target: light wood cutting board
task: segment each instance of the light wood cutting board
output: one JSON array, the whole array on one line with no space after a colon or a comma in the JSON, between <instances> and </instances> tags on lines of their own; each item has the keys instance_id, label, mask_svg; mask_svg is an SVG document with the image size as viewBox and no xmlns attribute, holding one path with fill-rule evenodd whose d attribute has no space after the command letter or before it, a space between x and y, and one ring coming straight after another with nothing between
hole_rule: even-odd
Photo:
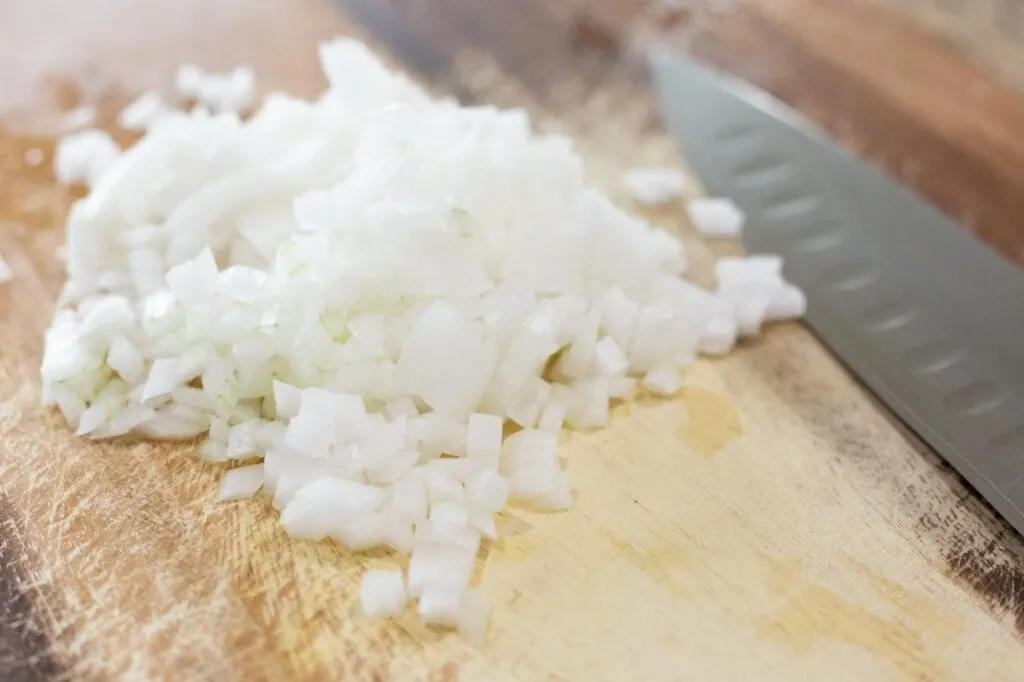
<instances>
[{"instance_id":1,"label":"light wood cutting board","mask_svg":"<svg viewBox=\"0 0 1024 682\"><path fill-rule=\"evenodd\" d=\"M851 0L680 3L652 14L633 1L350 0L332 5L322 0L92 0L0 0L0 205L0 248L17 275L0 293L0 676L5 679L132 680L759 680L1024 680L1024 552L1020 542L950 470L897 426L801 326L782 326L723 361L695 365L680 398L618 407L609 430L567 437L564 447L578 504L569 514L538 515L516 510L502 518L503 538L480 559L477 576L496 604L486 645L477 648L419 625L411 614L394 622L371 622L358 613L357 584L365 567L392 563L387 555L356 556L333 545L289 541L263 502L212 503L220 470L193 459L194 446L87 442L74 438L58 416L38 409L40 340L63 278L55 254L71 193L55 185L50 172L54 120L77 103L96 103L108 128L120 104L147 87L168 88L176 65L188 59L213 69L251 62L262 87L312 95L322 86L314 55L315 42L344 33L365 39L435 89L471 101L530 107L540 127L568 132L576 139L598 181L614 193L620 171L635 163L679 163L659 123L635 50L661 34L776 91L939 200L982 202L972 226L1015 257L1021 234L999 229L1019 204L1024 152L1012 133L1024 104L1010 89L909 24ZM697 272L705 272L714 254L688 236ZM958 98L983 98L990 112L951 106L951 87ZM674 210L649 215L656 224L686 231ZM892 69L878 69L884 48L904 55ZM915 99L904 99L900 78L916 83Z\"/></svg>"}]
</instances>

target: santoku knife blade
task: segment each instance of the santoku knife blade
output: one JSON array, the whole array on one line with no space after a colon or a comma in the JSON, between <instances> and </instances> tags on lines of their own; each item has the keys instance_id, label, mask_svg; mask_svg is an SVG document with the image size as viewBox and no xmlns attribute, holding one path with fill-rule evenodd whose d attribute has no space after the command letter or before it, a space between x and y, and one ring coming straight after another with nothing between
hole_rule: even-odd
<instances>
[{"instance_id":1,"label":"santoku knife blade","mask_svg":"<svg viewBox=\"0 0 1024 682\"><path fill-rule=\"evenodd\" d=\"M843 148L788 107L750 85L664 50L651 57L652 74L667 124L710 193L732 198L748 214L743 240L749 251L778 253L785 258L785 275L808 294L807 323L855 374L937 452L952 464L1019 531L1024 533L1024 272L976 239L933 206Z\"/></svg>"}]
</instances>

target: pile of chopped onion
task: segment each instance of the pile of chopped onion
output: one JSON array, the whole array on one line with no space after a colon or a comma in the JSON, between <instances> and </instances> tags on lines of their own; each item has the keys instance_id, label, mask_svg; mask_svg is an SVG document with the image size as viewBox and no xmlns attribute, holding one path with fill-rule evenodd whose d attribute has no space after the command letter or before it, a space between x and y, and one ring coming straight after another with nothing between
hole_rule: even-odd
<instances>
[{"instance_id":1,"label":"pile of chopped onion","mask_svg":"<svg viewBox=\"0 0 1024 682\"><path fill-rule=\"evenodd\" d=\"M369 572L360 593L367 613L391 616L412 598L422 619L482 639L488 599L469 584L480 543L498 538L494 516L511 503L548 511L571 507L570 482L557 457L557 435L564 424L584 430L608 424L610 400L631 396L639 385L666 396L680 389L679 370L701 353L723 353L766 320L798 316L802 309L774 262L733 260L719 269L719 292L708 292L682 278L686 265L681 241L620 210L585 180L581 161L565 138L532 135L526 113L433 100L410 81L386 69L363 45L343 39L320 47L329 89L315 102L272 93L250 119L208 109L166 110L152 98L121 118L148 131L136 145L112 156L108 138L82 132L58 150L60 177L90 183L91 193L73 206L67 221L67 282L46 338L42 372L45 405L56 405L81 436L108 438L133 433L159 439L186 439L209 433L200 455L209 462L246 464L226 472L220 494L226 501L261 493L279 512L284 530L297 539L337 541L356 551L385 546L411 555L408 572ZM190 71L178 83L198 88Z\"/></svg>"}]
</instances>

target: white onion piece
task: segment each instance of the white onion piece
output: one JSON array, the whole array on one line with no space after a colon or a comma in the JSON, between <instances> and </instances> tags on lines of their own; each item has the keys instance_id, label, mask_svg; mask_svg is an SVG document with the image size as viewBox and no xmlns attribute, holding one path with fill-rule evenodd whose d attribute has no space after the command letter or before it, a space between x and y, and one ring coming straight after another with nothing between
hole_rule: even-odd
<instances>
[{"instance_id":1,"label":"white onion piece","mask_svg":"<svg viewBox=\"0 0 1024 682\"><path fill-rule=\"evenodd\" d=\"M88 105L81 105L65 113L61 118L59 127L61 131L66 133L73 132L94 124L96 117L96 110L94 106Z\"/></svg>"},{"instance_id":2,"label":"white onion piece","mask_svg":"<svg viewBox=\"0 0 1024 682\"><path fill-rule=\"evenodd\" d=\"M435 302L423 314L403 341L401 355L398 361L397 370L409 388L421 396L426 404L438 413L458 419L465 419L479 402L490 377L481 327L455 306L449 303Z\"/></svg>"},{"instance_id":3,"label":"white onion piece","mask_svg":"<svg viewBox=\"0 0 1024 682\"><path fill-rule=\"evenodd\" d=\"M226 452L228 459L245 459L267 449L265 445L259 442L261 428L263 424L260 420L248 420L231 427L229 431Z\"/></svg>"},{"instance_id":4,"label":"white onion piece","mask_svg":"<svg viewBox=\"0 0 1024 682\"><path fill-rule=\"evenodd\" d=\"M693 183L683 172L676 168L666 167L638 167L629 170L623 178L623 184L633 200L642 205L658 205L670 202L685 193L693 190Z\"/></svg>"},{"instance_id":5,"label":"white onion piece","mask_svg":"<svg viewBox=\"0 0 1024 682\"><path fill-rule=\"evenodd\" d=\"M429 584L424 586L420 593L418 607L418 613L422 621L427 624L448 627L458 627L460 611L463 593L460 589L446 585Z\"/></svg>"},{"instance_id":6,"label":"white onion piece","mask_svg":"<svg viewBox=\"0 0 1024 682\"><path fill-rule=\"evenodd\" d=\"M745 220L745 216L732 200L717 198L700 198L689 200L686 208L689 218L694 227L703 235L711 237L733 237L739 235L742 230Z\"/></svg>"},{"instance_id":7,"label":"white onion piece","mask_svg":"<svg viewBox=\"0 0 1024 682\"><path fill-rule=\"evenodd\" d=\"M418 523L426 519L428 511L428 496L426 486L421 477L415 476L406 476L399 479L391 489L391 506L406 517L410 523Z\"/></svg>"},{"instance_id":8,"label":"white onion piece","mask_svg":"<svg viewBox=\"0 0 1024 682\"><path fill-rule=\"evenodd\" d=\"M414 548L414 536L413 525L398 511L391 506L381 511L381 535L383 542L391 547L396 551L403 554L410 554Z\"/></svg>"},{"instance_id":9,"label":"white onion piece","mask_svg":"<svg viewBox=\"0 0 1024 682\"><path fill-rule=\"evenodd\" d=\"M503 472L512 471L528 465L540 462L547 463L555 461L557 442L552 434L531 429L524 429L508 437L503 444L501 468Z\"/></svg>"},{"instance_id":10,"label":"white onion piece","mask_svg":"<svg viewBox=\"0 0 1024 682\"><path fill-rule=\"evenodd\" d=\"M720 287L730 287L734 285L761 282L777 282L781 279L783 262L780 256L760 254L746 257L723 257L716 262L714 270L716 279Z\"/></svg>"},{"instance_id":11,"label":"white onion piece","mask_svg":"<svg viewBox=\"0 0 1024 682\"><path fill-rule=\"evenodd\" d=\"M628 399L634 392L638 383L636 377L625 376L611 377L608 382L608 394L610 399Z\"/></svg>"},{"instance_id":12,"label":"white onion piece","mask_svg":"<svg viewBox=\"0 0 1024 682\"><path fill-rule=\"evenodd\" d=\"M55 175L60 182L68 184L83 183L91 186L96 184L101 176L111 167L121 154L121 150L110 135L100 130L87 130L59 139L54 155Z\"/></svg>"},{"instance_id":13,"label":"white onion piece","mask_svg":"<svg viewBox=\"0 0 1024 682\"><path fill-rule=\"evenodd\" d=\"M467 431L466 450L467 456L481 461L490 466L497 467L501 453L502 441L503 420L499 417L493 415L474 413L469 416Z\"/></svg>"},{"instance_id":14,"label":"white onion piece","mask_svg":"<svg viewBox=\"0 0 1024 682\"><path fill-rule=\"evenodd\" d=\"M605 337L596 344L594 351L594 358L595 370L598 375L610 377L624 375L629 367L628 357L611 337Z\"/></svg>"},{"instance_id":15,"label":"white onion piece","mask_svg":"<svg viewBox=\"0 0 1024 682\"><path fill-rule=\"evenodd\" d=\"M426 479L426 487L431 504L446 502L461 503L464 498L464 489L462 484L454 477L436 470L428 472Z\"/></svg>"},{"instance_id":16,"label":"white onion piece","mask_svg":"<svg viewBox=\"0 0 1024 682\"><path fill-rule=\"evenodd\" d=\"M791 284L786 283L773 295L765 311L765 319L775 321L801 318L805 313L807 306L807 299L802 290Z\"/></svg>"},{"instance_id":17,"label":"white onion piece","mask_svg":"<svg viewBox=\"0 0 1024 682\"><path fill-rule=\"evenodd\" d=\"M510 490L509 482L499 474L490 470L481 472L471 480L467 488L467 497L473 503L493 512L500 511L505 505L508 499Z\"/></svg>"},{"instance_id":18,"label":"white onion piece","mask_svg":"<svg viewBox=\"0 0 1024 682\"><path fill-rule=\"evenodd\" d=\"M134 384L138 383L145 375L145 357L124 335L117 335L111 344L107 357L107 364L127 382Z\"/></svg>"},{"instance_id":19,"label":"white onion piece","mask_svg":"<svg viewBox=\"0 0 1024 682\"><path fill-rule=\"evenodd\" d=\"M414 402L408 396L401 396L388 402L385 406L385 411L387 415L393 419L401 416L414 417L419 415L419 411Z\"/></svg>"},{"instance_id":20,"label":"white onion piece","mask_svg":"<svg viewBox=\"0 0 1024 682\"><path fill-rule=\"evenodd\" d=\"M718 356L727 354L735 346L738 330L736 316L731 305L723 300L719 300L706 326L699 342L698 349L705 354Z\"/></svg>"},{"instance_id":21,"label":"white onion piece","mask_svg":"<svg viewBox=\"0 0 1024 682\"><path fill-rule=\"evenodd\" d=\"M157 411L153 416L140 424L136 430L140 433L154 439L165 440L184 440L193 438L207 431L210 423L203 421L199 421L164 411Z\"/></svg>"},{"instance_id":22,"label":"white onion piece","mask_svg":"<svg viewBox=\"0 0 1024 682\"><path fill-rule=\"evenodd\" d=\"M431 504L428 517L429 527L444 537L455 535L469 527L469 512L462 503L440 501Z\"/></svg>"},{"instance_id":23,"label":"white onion piece","mask_svg":"<svg viewBox=\"0 0 1024 682\"><path fill-rule=\"evenodd\" d=\"M175 83L177 92L182 98L195 100L201 105L215 112L232 112L241 113L248 108L252 100L255 80L253 71L247 67L239 67L227 74L207 73L194 64L184 64L177 71Z\"/></svg>"},{"instance_id":24,"label":"white onion piece","mask_svg":"<svg viewBox=\"0 0 1024 682\"><path fill-rule=\"evenodd\" d=\"M424 590L430 588L449 593L451 598L455 598L456 602L451 608L457 609L459 596L468 585L472 571L476 550L470 547L435 545L423 547L414 547L409 564L408 583L409 594L422 600Z\"/></svg>"},{"instance_id":25,"label":"white onion piece","mask_svg":"<svg viewBox=\"0 0 1024 682\"><path fill-rule=\"evenodd\" d=\"M556 434L560 431L565 420L567 412L567 407L564 402L556 401L553 396L545 406L538 423L538 429L549 433Z\"/></svg>"},{"instance_id":26,"label":"white onion piece","mask_svg":"<svg viewBox=\"0 0 1024 682\"><path fill-rule=\"evenodd\" d=\"M360 598L363 611L371 617L387 617L399 614L403 609L406 599L406 590L401 570L371 569L363 575L360 585Z\"/></svg>"},{"instance_id":27,"label":"white onion piece","mask_svg":"<svg viewBox=\"0 0 1024 682\"><path fill-rule=\"evenodd\" d=\"M273 396L276 414L280 419L290 419L295 417L299 411L302 391L283 382L275 380L273 383Z\"/></svg>"},{"instance_id":28,"label":"white onion piece","mask_svg":"<svg viewBox=\"0 0 1024 682\"><path fill-rule=\"evenodd\" d=\"M52 398L67 420L69 424L77 429L81 419L87 408L85 400L75 394L75 392L65 387L57 386L52 392Z\"/></svg>"},{"instance_id":29,"label":"white onion piece","mask_svg":"<svg viewBox=\"0 0 1024 682\"><path fill-rule=\"evenodd\" d=\"M198 94L205 75L203 71L195 64L187 63L180 66L177 72L175 81L176 89L179 95L186 98L195 98Z\"/></svg>"},{"instance_id":30,"label":"white onion piece","mask_svg":"<svg viewBox=\"0 0 1024 682\"><path fill-rule=\"evenodd\" d=\"M169 395L179 382L177 371L177 360L170 358L163 358L155 361L150 369L149 373L143 386L140 402L145 403L150 400Z\"/></svg>"},{"instance_id":31,"label":"white onion piece","mask_svg":"<svg viewBox=\"0 0 1024 682\"><path fill-rule=\"evenodd\" d=\"M332 539L345 546L352 551L366 551L388 543L388 539L383 516L377 512L359 512L335 520L329 534Z\"/></svg>"},{"instance_id":32,"label":"white onion piece","mask_svg":"<svg viewBox=\"0 0 1024 682\"><path fill-rule=\"evenodd\" d=\"M77 435L86 435L91 433L101 426L107 419L105 406L99 403L95 403L81 413L78 423Z\"/></svg>"},{"instance_id":33,"label":"white onion piece","mask_svg":"<svg viewBox=\"0 0 1024 682\"><path fill-rule=\"evenodd\" d=\"M312 388L303 391L301 397L299 411L291 421L284 438L284 444L289 448L308 457L325 458L334 440L334 421L336 417L336 406L333 395L324 389Z\"/></svg>"},{"instance_id":34,"label":"white onion piece","mask_svg":"<svg viewBox=\"0 0 1024 682\"><path fill-rule=\"evenodd\" d=\"M672 367L650 371L643 378L643 386L656 395L661 396L670 396L678 392L681 386L681 378L678 370Z\"/></svg>"},{"instance_id":35,"label":"white onion piece","mask_svg":"<svg viewBox=\"0 0 1024 682\"><path fill-rule=\"evenodd\" d=\"M456 620L456 624L460 635L469 642L478 645L483 643L486 631L487 622L490 611L490 601L485 592L478 588L470 588L463 594Z\"/></svg>"},{"instance_id":36,"label":"white onion piece","mask_svg":"<svg viewBox=\"0 0 1024 682\"><path fill-rule=\"evenodd\" d=\"M372 511L383 503L385 493L382 489L336 478L322 477L314 480L298 489L294 496L284 509L281 516L281 522L288 534L307 539L321 539L331 534L337 526L339 519Z\"/></svg>"},{"instance_id":37,"label":"white onion piece","mask_svg":"<svg viewBox=\"0 0 1024 682\"><path fill-rule=\"evenodd\" d=\"M223 476L218 497L219 501L231 501L251 497L262 487L264 480L263 464L257 464L228 470Z\"/></svg>"},{"instance_id":38,"label":"white onion piece","mask_svg":"<svg viewBox=\"0 0 1024 682\"><path fill-rule=\"evenodd\" d=\"M575 387L567 414L567 420L571 426L580 429L588 429L606 426L609 418L608 413L609 401L611 397L610 390L610 381L606 378L596 378L580 382Z\"/></svg>"},{"instance_id":39,"label":"white onion piece","mask_svg":"<svg viewBox=\"0 0 1024 682\"><path fill-rule=\"evenodd\" d=\"M471 510L469 514L469 523L471 530L479 534L480 538L495 541L499 539L497 526L494 514L483 508L477 507Z\"/></svg>"},{"instance_id":40,"label":"white onion piece","mask_svg":"<svg viewBox=\"0 0 1024 682\"><path fill-rule=\"evenodd\" d=\"M118 117L118 125L123 129L133 131L146 130L158 120L169 113L169 109L165 104L160 93L154 90L146 92L122 110Z\"/></svg>"}]
</instances>

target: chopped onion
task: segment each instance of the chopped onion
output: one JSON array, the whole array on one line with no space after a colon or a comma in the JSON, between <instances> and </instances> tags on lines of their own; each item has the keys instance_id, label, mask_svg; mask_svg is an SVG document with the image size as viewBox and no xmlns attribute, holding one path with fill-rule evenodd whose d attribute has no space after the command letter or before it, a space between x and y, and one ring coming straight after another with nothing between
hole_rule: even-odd
<instances>
[{"instance_id":1,"label":"chopped onion","mask_svg":"<svg viewBox=\"0 0 1024 682\"><path fill-rule=\"evenodd\" d=\"M401 570L371 569L364 574L360 584L360 597L363 610L367 615L374 617L387 617L399 614L403 609L406 599L406 590Z\"/></svg>"},{"instance_id":2,"label":"chopped onion","mask_svg":"<svg viewBox=\"0 0 1024 682\"><path fill-rule=\"evenodd\" d=\"M801 318L805 313L807 305L806 295L797 287L787 283L777 290L770 300L765 312L765 319L770 320L785 320Z\"/></svg>"},{"instance_id":3,"label":"chopped onion","mask_svg":"<svg viewBox=\"0 0 1024 682\"><path fill-rule=\"evenodd\" d=\"M426 519L428 508L428 496L425 484L420 476L404 476L395 483L391 491L391 507L403 514L411 523L417 523Z\"/></svg>"},{"instance_id":4,"label":"chopped onion","mask_svg":"<svg viewBox=\"0 0 1024 682\"><path fill-rule=\"evenodd\" d=\"M429 584L423 588L419 597L418 613L422 621L428 624L450 627L457 627L459 623L460 607L462 602L463 592L457 588L444 585L437 585Z\"/></svg>"},{"instance_id":5,"label":"chopped onion","mask_svg":"<svg viewBox=\"0 0 1024 682\"><path fill-rule=\"evenodd\" d=\"M623 178L623 183L633 200L642 205L656 205L663 204L678 198L685 192L693 189L693 182L679 169L668 167L637 167L628 171Z\"/></svg>"},{"instance_id":6,"label":"chopped onion","mask_svg":"<svg viewBox=\"0 0 1024 682\"><path fill-rule=\"evenodd\" d=\"M765 321L774 321L798 318L805 313L807 302L805 294L797 287L785 281L782 275L782 259L776 256L760 255L743 258L722 258L715 266L719 300L730 306L728 312L717 312L712 318L712 326L704 333L710 353L732 345L726 342L730 332L730 317L738 334L745 336L756 335Z\"/></svg>"},{"instance_id":7,"label":"chopped onion","mask_svg":"<svg viewBox=\"0 0 1024 682\"><path fill-rule=\"evenodd\" d=\"M567 405L563 402L557 401L552 397L545 406L538 423L538 429L548 433L555 434L559 433L563 425L567 411Z\"/></svg>"},{"instance_id":8,"label":"chopped onion","mask_svg":"<svg viewBox=\"0 0 1024 682\"><path fill-rule=\"evenodd\" d=\"M467 489L467 496L470 501L492 512L497 512L504 508L509 496L510 488L508 481L495 472L489 470L480 472L470 483Z\"/></svg>"},{"instance_id":9,"label":"chopped onion","mask_svg":"<svg viewBox=\"0 0 1024 682\"><path fill-rule=\"evenodd\" d=\"M687 212L692 225L703 235L713 237L733 237L739 235L742 230L745 220L744 214L731 200L718 198L698 198L687 202Z\"/></svg>"},{"instance_id":10,"label":"chopped onion","mask_svg":"<svg viewBox=\"0 0 1024 682\"><path fill-rule=\"evenodd\" d=\"M676 393L680 389L681 381L678 370L670 367L649 372L644 376L643 383L644 387L656 395L661 396L670 396Z\"/></svg>"},{"instance_id":11,"label":"chopped onion","mask_svg":"<svg viewBox=\"0 0 1024 682\"><path fill-rule=\"evenodd\" d=\"M169 109L164 103L160 93L154 90L145 93L120 112L118 119L119 126L126 130L146 130L161 118L169 113Z\"/></svg>"},{"instance_id":12,"label":"chopped onion","mask_svg":"<svg viewBox=\"0 0 1024 682\"><path fill-rule=\"evenodd\" d=\"M263 464L254 465L231 469L226 472L222 479L218 499L222 501L229 501L247 498L253 496L262 487L264 480Z\"/></svg>"},{"instance_id":13,"label":"chopped onion","mask_svg":"<svg viewBox=\"0 0 1024 682\"><path fill-rule=\"evenodd\" d=\"M178 360L171 358L163 358L155 361L151 367L140 396L140 403L146 403L153 399L168 396L179 383L177 371Z\"/></svg>"},{"instance_id":14,"label":"chopped onion","mask_svg":"<svg viewBox=\"0 0 1024 682\"><path fill-rule=\"evenodd\" d=\"M282 513L281 522L287 532L294 536L309 539L321 539L329 535L346 516L358 515L375 509L384 501L384 491L379 488L364 485L337 478L323 477L318 478L299 488Z\"/></svg>"},{"instance_id":15,"label":"chopped onion","mask_svg":"<svg viewBox=\"0 0 1024 682\"><path fill-rule=\"evenodd\" d=\"M90 105L81 105L69 111L62 116L59 127L62 132L68 133L73 132L94 124L96 117L96 108Z\"/></svg>"},{"instance_id":16,"label":"chopped onion","mask_svg":"<svg viewBox=\"0 0 1024 682\"><path fill-rule=\"evenodd\" d=\"M399 571L367 572L360 590L367 614L396 614L410 595L424 621L482 639L488 611L486 596L470 584L482 540L498 540L497 514L511 504L556 511L572 507L570 480L556 453L560 429L605 427L611 399L628 398L641 380L649 391L669 396L680 388L680 370L699 354L723 354L767 322L802 315L807 299L783 278L781 258L721 259L713 293L682 279L687 259L680 239L622 211L588 183L581 160L564 137L534 135L525 113L435 101L408 79L392 72L359 42L340 40L322 45L319 56L329 89L313 102L272 93L251 117L241 117L253 99L254 77L247 67L219 75L185 64L175 79L179 96L198 105L179 112L148 92L121 113L122 126L145 131L140 141L122 153L107 133L87 130L60 141L54 161L59 178L92 188L69 212L66 229L68 279L45 337L41 372L45 405L56 406L83 437L105 438L134 433L162 440L209 434L198 455L208 462L259 461L224 473L220 498L241 499L263 489L290 537L338 542L356 552L384 546L409 555L408 590ZM665 201L690 188L684 175L673 169L640 169L627 179L640 201ZM690 202L699 228L734 233L743 220L729 203Z\"/></svg>"},{"instance_id":17,"label":"chopped onion","mask_svg":"<svg viewBox=\"0 0 1024 682\"><path fill-rule=\"evenodd\" d=\"M498 416L479 413L475 413L470 416L468 421L466 449L468 457L480 460L496 467L501 453L502 441L503 420Z\"/></svg>"},{"instance_id":18,"label":"chopped onion","mask_svg":"<svg viewBox=\"0 0 1024 682\"><path fill-rule=\"evenodd\" d=\"M137 384L145 374L145 358L133 344L124 335L119 335L112 341L107 358L107 363L111 369L118 373L126 382Z\"/></svg>"},{"instance_id":19,"label":"chopped onion","mask_svg":"<svg viewBox=\"0 0 1024 682\"><path fill-rule=\"evenodd\" d=\"M56 177L61 183L72 184L82 183L92 186L96 184L101 176L108 171L121 154L121 150L110 135L100 130L86 130L60 139L55 150L54 160Z\"/></svg>"},{"instance_id":20,"label":"chopped onion","mask_svg":"<svg viewBox=\"0 0 1024 682\"><path fill-rule=\"evenodd\" d=\"M487 622L490 610L490 601L485 592L478 588L470 588L463 594L456 620L458 630L461 636L473 644L482 644L485 636Z\"/></svg>"},{"instance_id":21,"label":"chopped onion","mask_svg":"<svg viewBox=\"0 0 1024 682\"><path fill-rule=\"evenodd\" d=\"M185 64L179 68L176 78L176 88L180 96L186 99L194 99L201 105L217 113L229 112L238 113L244 112L249 106L252 100L254 87L254 74L249 67L239 67L227 74L207 73L194 64Z\"/></svg>"}]
</instances>

